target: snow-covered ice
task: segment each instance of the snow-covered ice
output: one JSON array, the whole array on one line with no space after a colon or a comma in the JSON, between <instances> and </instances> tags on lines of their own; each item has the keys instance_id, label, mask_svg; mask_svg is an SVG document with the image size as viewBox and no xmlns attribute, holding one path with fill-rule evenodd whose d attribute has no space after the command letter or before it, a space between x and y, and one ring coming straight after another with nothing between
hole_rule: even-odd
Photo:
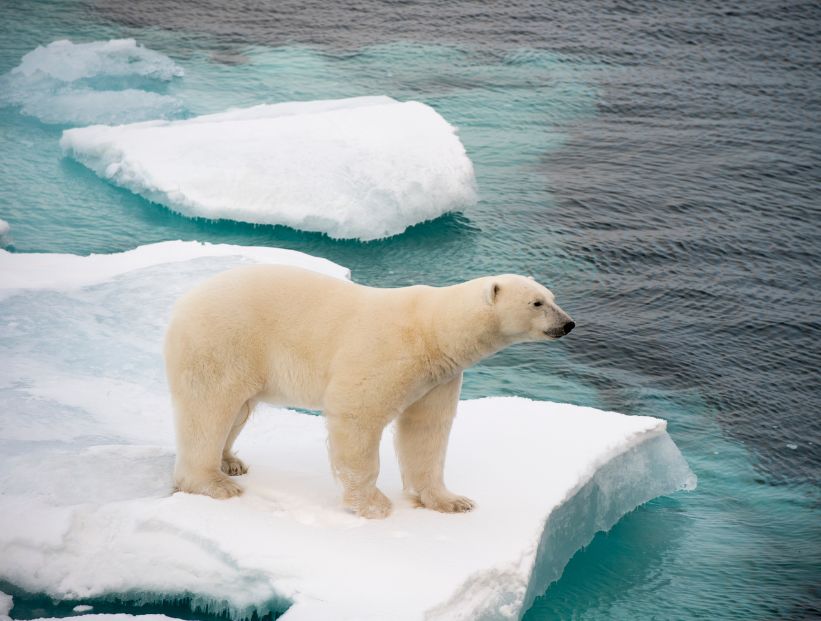
<instances>
[{"instance_id":1,"label":"snow-covered ice","mask_svg":"<svg viewBox=\"0 0 821 621\"><path fill-rule=\"evenodd\" d=\"M138 45L134 39L118 39L77 44L67 40L55 41L46 46L40 46L23 56L20 64L0 78L0 105L19 105L24 114L36 117L45 123L82 125L94 123L121 123L174 116L183 110L182 104L174 97L157 92L170 80L183 75L183 70L165 55Z\"/></svg>"},{"instance_id":2,"label":"snow-covered ice","mask_svg":"<svg viewBox=\"0 0 821 621\"><path fill-rule=\"evenodd\" d=\"M376 96L338 100L269 104L177 121L156 121L117 126L96 126L66 130L61 141L64 151L106 179L187 216L286 226L302 230L326 233L331 237L370 240L399 234L409 226L470 206L477 200L473 166L453 127L429 106L418 102L398 102L388 97Z\"/></svg>"},{"instance_id":3,"label":"snow-covered ice","mask_svg":"<svg viewBox=\"0 0 821 621\"><path fill-rule=\"evenodd\" d=\"M350 278L350 270L327 260L291 250L265 247L240 247L231 245L191 242L170 241L145 245L122 253L82 256L69 254L0 252L0 299L21 290L40 289L68 290L105 282L123 274L160 265L169 265L209 257L224 257L230 262L238 257L253 262L294 265L342 278Z\"/></svg>"},{"instance_id":4,"label":"snow-covered ice","mask_svg":"<svg viewBox=\"0 0 821 621\"><path fill-rule=\"evenodd\" d=\"M261 406L236 444L240 455L252 468L243 478L245 496L224 501L172 492L173 432L161 356L162 335L172 303L182 292L218 271L246 262L278 262L296 264L344 278L348 270L327 261L290 251L167 241L115 255L0 254L0 580L21 589L80 604L101 597L139 602L189 596L193 605L239 615L290 607L283 619L516 619L561 571L573 553L640 503L694 484L694 477L660 420L518 398L491 398L461 402L453 431L446 472L451 489L476 499L479 507L470 514L445 515L411 507L403 497L389 432L383 444L380 487L397 505L386 521L368 521L345 512L327 462L324 423L318 416Z\"/></svg>"}]
</instances>

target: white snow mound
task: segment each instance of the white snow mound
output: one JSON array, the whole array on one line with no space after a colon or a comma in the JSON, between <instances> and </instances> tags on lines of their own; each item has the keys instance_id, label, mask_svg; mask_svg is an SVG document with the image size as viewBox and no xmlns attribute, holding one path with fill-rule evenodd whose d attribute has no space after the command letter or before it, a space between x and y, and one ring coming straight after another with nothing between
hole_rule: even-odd
<instances>
[{"instance_id":1,"label":"white snow mound","mask_svg":"<svg viewBox=\"0 0 821 621\"><path fill-rule=\"evenodd\" d=\"M22 113L39 118L43 123L82 125L94 123L121 123L174 116L183 110L182 104L174 97L159 92L166 82L183 75L183 70L165 55L138 45L134 39L118 39L77 44L67 40L55 41L46 46L40 46L23 56L20 64L0 78L0 104L21 106Z\"/></svg>"},{"instance_id":2,"label":"white snow mound","mask_svg":"<svg viewBox=\"0 0 821 621\"><path fill-rule=\"evenodd\" d=\"M60 142L65 152L108 180L187 216L286 226L301 230L325 233L332 237L371 240L399 234L410 226L472 205L476 200L474 169L453 127L430 107L418 102L399 102L387 97L360 97L348 99L263 105L179 121L157 121L118 126L96 126L66 130Z\"/></svg>"},{"instance_id":3,"label":"white snow mound","mask_svg":"<svg viewBox=\"0 0 821 621\"><path fill-rule=\"evenodd\" d=\"M395 512L384 521L368 521L344 512L327 461L323 418L262 406L238 441L239 454L250 466L243 497L225 501L171 492L173 455L172 417L163 370L161 342L171 305L182 292L218 271L246 262L290 263L345 278L348 271L327 261L288 251L167 241L115 255L0 254L0 581L22 590L80 604L94 604L96 598L144 602L190 596L192 605L241 616L288 608L283 619L517 619L550 582L557 579L573 553L636 506L656 496L694 485L693 477L661 420L518 398L492 398L461 402L453 430L446 473L451 489L476 499L479 507L470 514L446 515L412 507L404 498L389 431L382 446L381 488L395 503Z\"/></svg>"}]
</instances>

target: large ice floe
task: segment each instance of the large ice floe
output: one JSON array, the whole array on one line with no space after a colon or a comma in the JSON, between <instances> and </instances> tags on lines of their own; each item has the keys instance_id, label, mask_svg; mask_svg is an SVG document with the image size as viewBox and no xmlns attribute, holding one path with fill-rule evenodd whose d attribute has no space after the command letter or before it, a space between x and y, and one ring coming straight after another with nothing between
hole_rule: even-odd
<instances>
[{"instance_id":1,"label":"large ice floe","mask_svg":"<svg viewBox=\"0 0 821 621\"><path fill-rule=\"evenodd\" d=\"M518 398L489 398L461 402L452 435L446 471L449 487L479 502L473 513L449 515L414 508L403 497L389 429L383 442L380 487L396 503L393 515L377 522L345 513L327 461L324 420L315 415L261 406L237 442L238 453L250 466L244 496L226 501L172 492L173 429L161 354L162 335L173 301L186 289L221 270L247 262L289 263L347 278L344 267L292 251L167 241L114 255L0 254L0 581L21 590L83 605L98 599L146 602L188 598L192 606L244 618L256 611L287 610L283 619L517 619L597 531L608 529L623 515L649 499L694 485L693 475L659 419Z\"/></svg>"},{"instance_id":2,"label":"large ice floe","mask_svg":"<svg viewBox=\"0 0 821 621\"><path fill-rule=\"evenodd\" d=\"M269 104L177 121L144 122L120 126L95 126L64 131L61 144L66 152L104 178L184 215L214 219L228 219L260 224L278 224L340 238L377 239L401 233L409 226L470 206L476 201L474 169L453 127L429 106L418 102L399 102L383 95L336 100Z\"/></svg>"},{"instance_id":3,"label":"large ice floe","mask_svg":"<svg viewBox=\"0 0 821 621\"><path fill-rule=\"evenodd\" d=\"M0 78L0 104L20 106L23 113L37 118L45 123L79 125L95 123L119 123L169 117L181 113L183 105L174 97L158 92L170 80L183 75L183 70L165 55L138 45L132 38L84 43L76 43L66 40L55 41L46 46L40 46L25 55L18 66Z\"/></svg>"}]
</instances>

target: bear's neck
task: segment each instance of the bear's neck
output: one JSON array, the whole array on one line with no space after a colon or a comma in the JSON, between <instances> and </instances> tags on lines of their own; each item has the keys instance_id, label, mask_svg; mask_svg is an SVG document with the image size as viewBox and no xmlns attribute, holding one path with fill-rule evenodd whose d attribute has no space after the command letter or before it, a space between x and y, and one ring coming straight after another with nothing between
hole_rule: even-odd
<instances>
[{"instance_id":1,"label":"bear's neck","mask_svg":"<svg viewBox=\"0 0 821 621\"><path fill-rule=\"evenodd\" d=\"M438 296L437 303L432 306L430 319L431 331L435 345L432 355L438 353L443 371L451 370L454 375L509 345L500 336L498 321L491 307L481 302L481 296L468 282L451 287L442 288L438 291L449 293Z\"/></svg>"}]
</instances>

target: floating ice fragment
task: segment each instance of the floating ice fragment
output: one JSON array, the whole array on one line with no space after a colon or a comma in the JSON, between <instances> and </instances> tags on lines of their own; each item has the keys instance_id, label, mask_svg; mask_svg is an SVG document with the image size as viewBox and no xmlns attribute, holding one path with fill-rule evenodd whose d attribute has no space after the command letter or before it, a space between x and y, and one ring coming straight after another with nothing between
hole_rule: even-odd
<instances>
[{"instance_id":1,"label":"floating ice fragment","mask_svg":"<svg viewBox=\"0 0 821 621\"><path fill-rule=\"evenodd\" d=\"M132 39L114 40L75 44L67 40L56 41L44 47L40 46L25 55L18 66L0 78L0 105L19 105L24 114L36 117L45 123L60 124L121 123L175 116L183 110L181 103L175 98L155 91L171 79L183 75L183 70L165 55L139 45Z\"/></svg>"},{"instance_id":2,"label":"floating ice fragment","mask_svg":"<svg viewBox=\"0 0 821 621\"><path fill-rule=\"evenodd\" d=\"M4 220L0 219L0 237L6 236L10 231L10 227L9 223Z\"/></svg>"},{"instance_id":3,"label":"floating ice fragment","mask_svg":"<svg viewBox=\"0 0 821 621\"><path fill-rule=\"evenodd\" d=\"M189 596L193 605L238 617L286 608L285 621L312 619L430 619L519 618L537 595L556 579L573 553L636 506L656 496L695 485L694 478L661 420L518 398L491 398L460 402L445 469L450 488L475 498L479 505L473 513L451 516L414 508L404 497L389 431L381 448L380 487L397 505L386 521L367 521L344 512L327 462L324 419L272 407L261 407L237 442L238 453L250 466L243 497L224 501L172 492L173 435L169 400L162 367L161 342L170 307L181 292L219 271L244 262L290 263L345 278L345 268L298 252L167 241L115 255L0 254L0 358L4 367L0 380L0 581L57 599L119 598L139 603ZM126 621L127 617L99 617L108 621Z\"/></svg>"},{"instance_id":4,"label":"floating ice fragment","mask_svg":"<svg viewBox=\"0 0 821 621\"><path fill-rule=\"evenodd\" d=\"M4 593L0 591L0 621L2 621L9 618L9 614L14 605L12 596Z\"/></svg>"},{"instance_id":5,"label":"floating ice fragment","mask_svg":"<svg viewBox=\"0 0 821 621\"><path fill-rule=\"evenodd\" d=\"M472 165L453 127L430 107L418 102L399 102L387 97L363 97L340 100L285 103L259 106L173 122L150 122L114 127L96 126L65 131L61 143L65 152L110 181L187 216L289 226L296 229L327 233L330 237L369 240L400 234L408 227L469 206L476 202L475 178Z\"/></svg>"},{"instance_id":6,"label":"floating ice fragment","mask_svg":"<svg viewBox=\"0 0 821 621\"><path fill-rule=\"evenodd\" d=\"M37 97L18 102L23 113L37 118L44 123L55 124L89 125L95 123L121 123L156 118L163 118L178 115L183 109L181 103L173 97L138 89L128 89L116 91L97 91L85 88L66 88L45 97Z\"/></svg>"},{"instance_id":7,"label":"floating ice fragment","mask_svg":"<svg viewBox=\"0 0 821 621\"><path fill-rule=\"evenodd\" d=\"M165 55L138 45L134 39L118 39L101 42L95 42L75 44L67 40L56 41L44 47L40 46L25 55L20 65L12 70L12 74L33 77L40 75L49 77L62 82L73 82L85 78L118 77L140 76L166 81L183 75L184 71Z\"/></svg>"},{"instance_id":8,"label":"floating ice fragment","mask_svg":"<svg viewBox=\"0 0 821 621\"><path fill-rule=\"evenodd\" d=\"M93 610L93 606L87 605L77 605L72 608L73 611L79 613L84 613Z\"/></svg>"}]
</instances>

